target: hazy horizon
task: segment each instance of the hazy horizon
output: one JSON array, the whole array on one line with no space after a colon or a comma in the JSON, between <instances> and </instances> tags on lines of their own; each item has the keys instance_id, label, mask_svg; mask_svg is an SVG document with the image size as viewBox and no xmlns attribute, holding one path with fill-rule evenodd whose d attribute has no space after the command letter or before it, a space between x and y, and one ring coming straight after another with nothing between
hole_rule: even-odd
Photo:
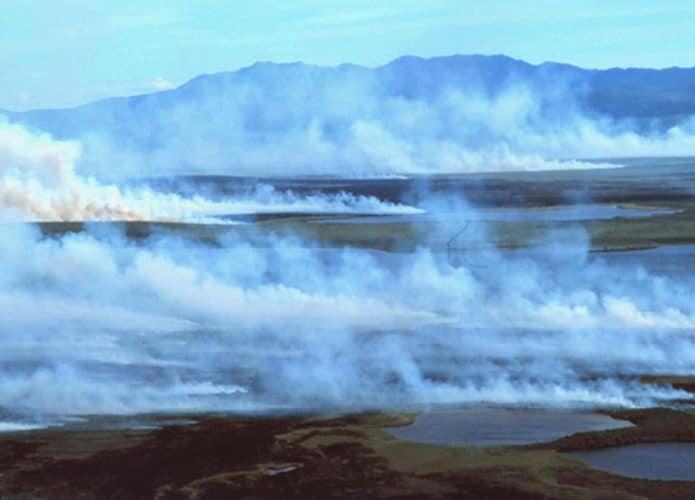
<instances>
[{"instance_id":1,"label":"hazy horizon","mask_svg":"<svg viewBox=\"0 0 695 500\"><path fill-rule=\"evenodd\" d=\"M546 60L535 63L526 60L501 53L484 54L480 53L452 53L430 56L422 56L411 54L403 54L379 64L368 65L345 61L333 64L318 64L300 60L288 61L258 60L242 66L191 75L178 84L139 92L109 95L82 102L61 106L51 106L21 109L0 108L0 112L15 112L20 113L30 111L77 108L105 100L143 96L178 89L201 77L229 74L247 70L259 65L291 66L296 65L326 69L335 69L348 66L374 70L385 67L399 60L412 58L422 60L432 60L462 57L467 58L505 58L537 67L548 65L568 66L587 71L604 71L619 70L623 71L634 70L661 71L665 70L682 69L686 70L695 69L695 64L688 66L684 65L664 66L660 67L648 66L610 66L602 68L583 66L557 60Z\"/></svg>"},{"instance_id":2,"label":"hazy horizon","mask_svg":"<svg viewBox=\"0 0 695 500\"><path fill-rule=\"evenodd\" d=\"M499 2L489 6L471 2L436 1L424 6L412 0L386 5L359 0L331 2L330 6L311 0L288 4L267 0L250 5L204 1L191 5L179 0L167 3L126 1L116 4L71 0L54 5L36 1L10 1L0 22L7 41L0 50L0 63L13 70L0 77L0 109L16 110L72 106L111 96L140 94L177 86L197 75L243 68L257 61L291 62L296 61L332 66L347 62L374 67L406 54L427 57L455 54L503 54L535 64L551 60L587 68L692 66L695 40L691 26L695 8L687 2L676 0L658 3L641 1L593 2Z\"/></svg>"}]
</instances>

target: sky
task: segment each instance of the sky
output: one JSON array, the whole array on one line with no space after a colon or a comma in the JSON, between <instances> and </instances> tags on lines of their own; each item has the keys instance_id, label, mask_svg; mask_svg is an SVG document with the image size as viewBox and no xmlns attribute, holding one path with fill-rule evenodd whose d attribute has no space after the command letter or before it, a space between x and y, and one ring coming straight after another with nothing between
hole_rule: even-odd
<instances>
[{"instance_id":1,"label":"sky","mask_svg":"<svg viewBox=\"0 0 695 500\"><path fill-rule=\"evenodd\" d=\"M234 70L259 61L289 62L298 61L331 66L345 62L376 66L408 53L425 57L455 54L504 54L530 62L559 61L590 68L695 66L695 3L691 0L618 0L546 1L393 0L383 1L351 0L260 0L250 1L118 0L0 0L0 109L16 110L72 106L107 97L153 92L177 86L199 74Z\"/></svg>"}]
</instances>

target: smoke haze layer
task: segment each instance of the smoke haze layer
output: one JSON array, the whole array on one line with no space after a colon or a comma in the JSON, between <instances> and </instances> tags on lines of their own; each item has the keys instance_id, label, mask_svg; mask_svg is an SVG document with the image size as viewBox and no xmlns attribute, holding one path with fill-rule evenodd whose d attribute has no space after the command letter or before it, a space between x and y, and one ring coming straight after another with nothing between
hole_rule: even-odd
<instances>
[{"instance_id":1,"label":"smoke haze layer","mask_svg":"<svg viewBox=\"0 0 695 500\"><path fill-rule=\"evenodd\" d=\"M695 99L692 95L695 70L621 70L593 71L560 64L531 65L505 57L457 56L429 59L405 57L374 69L350 65L328 68L307 65L260 63L235 72L199 76L177 89L141 96L106 100L76 108L10 114L11 121L51 133L57 138L81 141L84 152L78 167L82 173L112 178L137 175L201 173L260 176L299 175L370 176L388 174L420 174L522 170L547 170L597 167L581 158L695 155Z\"/></svg>"},{"instance_id":2,"label":"smoke haze layer","mask_svg":"<svg viewBox=\"0 0 695 500\"><path fill-rule=\"evenodd\" d=\"M163 193L144 186L125 187L118 184L101 182L92 176L81 175L75 170L81 154L81 145L75 142L55 140L46 134L32 133L20 126L3 123L0 119L0 217L11 220L54 221L150 221L222 223L222 219L213 217L255 213L351 213L374 214L384 213L397 214L418 213L419 209L381 201L369 196L356 196L343 192L328 196L318 194L299 196L290 191L278 192L268 185L258 184L251 191L233 198L226 197L207 198L196 194L186 197L173 193Z\"/></svg>"},{"instance_id":3,"label":"smoke haze layer","mask_svg":"<svg viewBox=\"0 0 695 500\"><path fill-rule=\"evenodd\" d=\"M695 312L691 299L695 284L691 278L656 274L642 267L587 256L585 248L556 248L529 255L485 252L473 264L453 267L445 257L425 249L406 255L354 249L323 250L297 239L266 236L247 241L235 237L210 246L169 235L134 242L115 231L43 237L29 225L4 226L1 234L0 329L3 345L0 393L5 408L36 415L190 410L264 411L268 409L311 410L405 407L413 405L479 403L566 406L648 405L663 399L685 396L677 391L644 385L638 379L644 373L690 374L695 364Z\"/></svg>"},{"instance_id":4,"label":"smoke haze layer","mask_svg":"<svg viewBox=\"0 0 695 500\"><path fill-rule=\"evenodd\" d=\"M188 224L221 223L242 214L412 214L427 211L431 221L472 210L460 194L415 193L411 205L340 191L331 193L279 190L261 180L241 192L164 190L131 178L198 173L262 176L317 175L366 178L450 172L584 168L598 166L575 157L695 153L695 132L692 115L631 116L589 106L592 86L571 72L547 74L538 66L532 79L516 71L486 74L419 68L407 59L376 70L348 66L327 70L299 65L260 65L226 76L201 77L172 92L101 102L75 110L16 115L0 123L0 336L0 406L12 414L57 415L181 411L335 410L474 403L558 406L642 406L687 397L681 391L641 383L643 374L690 374L695 367L695 283L688 270L667 274L640 261L590 255L588 237L582 230L546 235L549 245L536 252L501 252L486 244L485 228L459 235L463 245L479 250L456 265L426 238L414 252L398 254L358 248L334 248L291 232L281 236L250 224L247 233L228 232L207 244L171 230L133 240L111 224L89 224L96 221L168 221ZM47 236L29 221L86 221L85 232Z\"/></svg>"}]
</instances>

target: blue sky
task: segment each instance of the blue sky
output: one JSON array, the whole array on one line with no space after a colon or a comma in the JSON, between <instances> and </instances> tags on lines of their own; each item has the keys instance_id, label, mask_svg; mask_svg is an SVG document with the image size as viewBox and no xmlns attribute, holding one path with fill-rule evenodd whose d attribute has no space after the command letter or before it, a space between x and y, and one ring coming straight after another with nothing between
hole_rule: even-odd
<instances>
[{"instance_id":1,"label":"blue sky","mask_svg":"<svg viewBox=\"0 0 695 500\"><path fill-rule=\"evenodd\" d=\"M157 1L149 0L0 0L0 109L22 109L73 105L104 97L149 92L180 84L198 74L236 69L259 60L306 62L331 65L348 62L375 66L404 54L429 56L459 53L505 54L535 63L551 60L598 68L614 66L695 66L695 4L692 0L512 1L395 0L380 1L354 0Z\"/></svg>"}]
</instances>

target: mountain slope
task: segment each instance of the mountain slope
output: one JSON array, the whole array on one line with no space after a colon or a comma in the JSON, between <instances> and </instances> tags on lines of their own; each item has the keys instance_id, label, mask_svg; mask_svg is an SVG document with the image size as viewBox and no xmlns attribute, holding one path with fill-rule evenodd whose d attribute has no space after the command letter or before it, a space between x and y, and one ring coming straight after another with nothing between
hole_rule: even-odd
<instances>
[{"instance_id":1,"label":"mountain slope","mask_svg":"<svg viewBox=\"0 0 695 500\"><path fill-rule=\"evenodd\" d=\"M110 150L148 156L147 163L194 165L246 166L332 164L338 169L357 164L390 164L398 161L405 170L423 170L433 153L445 152L436 162L481 162L469 154L494 149L496 157L504 157L507 150L557 157L595 154L582 144L588 122L598 135L665 133L669 128L687 126L695 111L695 68L589 70L557 62L534 65L504 56L459 55L426 59L406 55L376 69L347 64L332 68L296 63L285 64L259 63L237 71L198 76L176 89L144 95L107 99L75 108L6 113L10 121L48 132L60 139L79 139L86 143L88 153L108 145ZM595 155L611 153L604 148Z\"/></svg>"}]
</instances>

